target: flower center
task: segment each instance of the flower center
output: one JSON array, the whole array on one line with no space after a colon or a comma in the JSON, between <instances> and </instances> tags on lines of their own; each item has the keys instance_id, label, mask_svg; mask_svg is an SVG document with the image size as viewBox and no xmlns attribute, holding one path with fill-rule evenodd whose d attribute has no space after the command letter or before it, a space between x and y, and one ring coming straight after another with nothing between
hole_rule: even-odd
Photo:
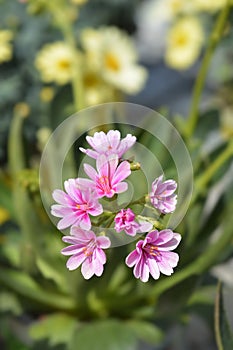
<instances>
[{"instance_id":1,"label":"flower center","mask_svg":"<svg viewBox=\"0 0 233 350\"><path fill-rule=\"evenodd\" d=\"M105 64L107 68L116 72L117 70L118 72L120 68L120 64L118 59L115 55L111 53L107 53L105 57Z\"/></svg>"},{"instance_id":2,"label":"flower center","mask_svg":"<svg viewBox=\"0 0 233 350\"><path fill-rule=\"evenodd\" d=\"M65 70L69 69L70 67L70 62L68 60L62 59L59 61L58 60L58 65L60 69Z\"/></svg>"},{"instance_id":3,"label":"flower center","mask_svg":"<svg viewBox=\"0 0 233 350\"><path fill-rule=\"evenodd\" d=\"M84 247L82 248L83 254L87 257L88 257L92 256L95 248L96 248L96 244L95 240L90 240L86 247Z\"/></svg>"},{"instance_id":4,"label":"flower center","mask_svg":"<svg viewBox=\"0 0 233 350\"><path fill-rule=\"evenodd\" d=\"M175 43L176 45L181 47L185 46L188 42L188 35L187 37L186 33L180 33L175 39Z\"/></svg>"},{"instance_id":5,"label":"flower center","mask_svg":"<svg viewBox=\"0 0 233 350\"><path fill-rule=\"evenodd\" d=\"M87 211L89 208L87 204L76 204L76 207L77 209Z\"/></svg>"},{"instance_id":6,"label":"flower center","mask_svg":"<svg viewBox=\"0 0 233 350\"><path fill-rule=\"evenodd\" d=\"M145 249L148 254L149 252L149 255L154 256L159 256L161 255L159 251L157 246L154 246L150 244L147 244L144 249Z\"/></svg>"},{"instance_id":7,"label":"flower center","mask_svg":"<svg viewBox=\"0 0 233 350\"><path fill-rule=\"evenodd\" d=\"M108 176L104 176L104 175L100 177L98 181L99 183L99 185L106 194L110 193L111 192L111 188L109 178Z\"/></svg>"},{"instance_id":8,"label":"flower center","mask_svg":"<svg viewBox=\"0 0 233 350\"><path fill-rule=\"evenodd\" d=\"M88 247L84 247L82 250L85 256L88 257L92 256L93 252L93 250L92 249L88 249Z\"/></svg>"}]
</instances>

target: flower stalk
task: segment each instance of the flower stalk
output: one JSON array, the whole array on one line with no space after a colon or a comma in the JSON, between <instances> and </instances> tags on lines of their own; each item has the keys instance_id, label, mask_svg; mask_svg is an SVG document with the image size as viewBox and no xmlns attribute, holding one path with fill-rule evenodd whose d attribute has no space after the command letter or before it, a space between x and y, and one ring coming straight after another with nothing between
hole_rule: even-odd
<instances>
[{"instance_id":1,"label":"flower stalk","mask_svg":"<svg viewBox=\"0 0 233 350\"><path fill-rule=\"evenodd\" d=\"M201 175L197 178L195 186L196 190L192 199L192 203L196 200L198 196L203 190L208 183L215 174L220 168L229 158L233 156L233 140L231 140L228 144L228 145L225 149L211 164L202 175Z\"/></svg>"},{"instance_id":2,"label":"flower stalk","mask_svg":"<svg viewBox=\"0 0 233 350\"><path fill-rule=\"evenodd\" d=\"M209 39L207 47L198 73L197 78L195 82L191 104L190 112L185 128L185 136L187 140L193 135L198 120L199 106L201 97L209 67L212 57L217 46L221 39L223 34L230 9L230 0L227 0L226 4L223 8L218 17L215 25L211 35Z\"/></svg>"}]
</instances>

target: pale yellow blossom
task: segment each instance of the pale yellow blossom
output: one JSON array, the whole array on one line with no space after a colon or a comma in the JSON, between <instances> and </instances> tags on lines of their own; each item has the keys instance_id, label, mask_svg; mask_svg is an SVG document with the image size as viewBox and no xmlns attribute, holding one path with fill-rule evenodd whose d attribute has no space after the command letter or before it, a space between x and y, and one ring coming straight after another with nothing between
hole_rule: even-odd
<instances>
[{"instance_id":1,"label":"pale yellow blossom","mask_svg":"<svg viewBox=\"0 0 233 350\"><path fill-rule=\"evenodd\" d=\"M47 83L54 82L60 85L64 85L70 81L72 76L72 66L73 54L69 47L63 42L56 42L51 44L46 44L38 53L35 62L36 68L40 71L42 81Z\"/></svg>"},{"instance_id":2,"label":"pale yellow blossom","mask_svg":"<svg viewBox=\"0 0 233 350\"><path fill-rule=\"evenodd\" d=\"M80 6L81 6L88 2L88 0L71 0L72 3L77 5Z\"/></svg>"},{"instance_id":3,"label":"pale yellow blossom","mask_svg":"<svg viewBox=\"0 0 233 350\"><path fill-rule=\"evenodd\" d=\"M41 101L48 103L49 102L53 99L55 92L53 88L51 87L43 87L40 92L40 97Z\"/></svg>"},{"instance_id":4,"label":"pale yellow blossom","mask_svg":"<svg viewBox=\"0 0 233 350\"><path fill-rule=\"evenodd\" d=\"M194 17L185 17L178 20L175 25L170 28L167 39L167 47L165 55L166 64L175 69L180 69L180 70L189 68L192 64L196 61L200 54L204 38L202 26L198 19Z\"/></svg>"},{"instance_id":5,"label":"pale yellow blossom","mask_svg":"<svg viewBox=\"0 0 233 350\"><path fill-rule=\"evenodd\" d=\"M13 50L11 40L12 42L13 37L13 33L9 30L0 30L0 64L4 62L8 61L12 58Z\"/></svg>"},{"instance_id":6,"label":"pale yellow blossom","mask_svg":"<svg viewBox=\"0 0 233 350\"><path fill-rule=\"evenodd\" d=\"M99 75L94 71L90 69L86 69L83 74L83 83L85 94L85 104L86 106L90 106L106 102L113 101L114 99L114 89L103 81Z\"/></svg>"},{"instance_id":7,"label":"pale yellow blossom","mask_svg":"<svg viewBox=\"0 0 233 350\"><path fill-rule=\"evenodd\" d=\"M36 134L37 138L37 145L40 151L42 152L48 140L52 133L52 130L50 128L46 127L43 127L39 129Z\"/></svg>"},{"instance_id":8,"label":"pale yellow blossom","mask_svg":"<svg viewBox=\"0 0 233 350\"><path fill-rule=\"evenodd\" d=\"M114 27L104 27L97 30L91 29L84 30L81 38L83 47L87 57L87 63L91 68L97 72L104 81L118 89L129 94L134 94L140 91L144 85L147 77L147 73L146 69L137 63L138 56L134 45L130 37L124 32Z\"/></svg>"}]
</instances>

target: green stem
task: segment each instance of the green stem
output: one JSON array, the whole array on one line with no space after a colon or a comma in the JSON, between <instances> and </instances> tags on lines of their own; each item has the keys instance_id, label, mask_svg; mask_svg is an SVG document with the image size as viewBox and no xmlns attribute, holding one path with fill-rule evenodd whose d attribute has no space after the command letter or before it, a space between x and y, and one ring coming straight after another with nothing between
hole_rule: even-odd
<instances>
[{"instance_id":1,"label":"green stem","mask_svg":"<svg viewBox=\"0 0 233 350\"><path fill-rule=\"evenodd\" d=\"M145 204L146 200L146 196L144 196L134 201L129 203L127 207L127 208L131 206L136 204L143 205Z\"/></svg>"},{"instance_id":2,"label":"green stem","mask_svg":"<svg viewBox=\"0 0 233 350\"><path fill-rule=\"evenodd\" d=\"M141 215L137 215L137 218L140 220L147 221L151 223L154 227L155 228L161 230L165 228L164 225L157 220L154 219L154 218L142 216Z\"/></svg>"},{"instance_id":3,"label":"green stem","mask_svg":"<svg viewBox=\"0 0 233 350\"><path fill-rule=\"evenodd\" d=\"M22 135L22 130L24 118L16 108L12 121L9 136L8 150L9 158L9 163L12 179L13 177L13 200L15 213L17 221L21 229L22 234L21 259L22 266L29 272L33 271L35 266L35 247L39 247L37 234L35 232L38 226L38 222L35 218L35 214L32 207L32 204L26 189L19 184L17 180L20 171L22 171L25 167L25 163L23 146Z\"/></svg>"},{"instance_id":4,"label":"green stem","mask_svg":"<svg viewBox=\"0 0 233 350\"><path fill-rule=\"evenodd\" d=\"M185 128L185 135L188 140L192 136L196 126L198 120L199 104L208 71L209 66L214 52L222 36L225 26L226 20L227 20L230 8L230 0L228 0L218 17L216 23L212 32L204 55L197 77L194 87L189 117L188 117Z\"/></svg>"},{"instance_id":5,"label":"green stem","mask_svg":"<svg viewBox=\"0 0 233 350\"><path fill-rule=\"evenodd\" d=\"M224 232L218 240L217 242L209 246L206 251L201 254L199 258L189 265L182 270L178 272L170 278L167 278L157 282L150 292L148 296L149 296L150 301L154 302L160 295L177 284L181 282L187 278L193 275L198 275L202 273L212 266L219 256L225 247L229 245L232 240L232 228L230 224L228 227L226 227Z\"/></svg>"},{"instance_id":6,"label":"green stem","mask_svg":"<svg viewBox=\"0 0 233 350\"><path fill-rule=\"evenodd\" d=\"M57 25L61 31L67 44L70 48L72 55L72 76L71 81L73 93L74 103L75 108L77 112L85 107L84 98L83 84L82 73L81 74L82 68L81 55L78 54L76 43L73 31L72 23L71 23L68 15L67 14L67 2L62 0L58 5L56 2L51 1L47 3L48 9L54 18Z\"/></svg>"},{"instance_id":7,"label":"green stem","mask_svg":"<svg viewBox=\"0 0 233 350\"><path fill-rule=\"evenodd\" d=\"M70 47L72 54L73 59L72 62L72 80L71 80L73 92L74 102L75 107L76 111L77 112L81 110L85 107L84 100L83 81L82 77L81 70L82 63L80 62L81 58L81 54L79 57L77 54L76 43L74 38L73 33L72 27L68 21L65 21L61 27L61 30L63 33L65 40Z\"/></svg>"},{"instance_id":8,"label":"green stem","mask_svg":"<svg viewBox=\"0 0 233 350\"><path fill-rule=\"evenodd\" d=\"M203 174L198 177L195 184L196 191L192 199L192 203L195 201L199 193L201 193L205 187L214 175L220 168L233 154L233 140L231 140L228 145L225 149L213 162L206 170Z\"/></svg>"},{"instance_id":9,"label":"green stem","mask_svg":"<svg viewBox=\"0 0 233 350\"><path fill-rule=\"evenodd\" d=\"M216 297L215 304L215 316L214 320L215 332L215 336L218 349L219 350L224 350L224 348L222 342L220 330L220 323L219 325L220 317L220 307L222 294L221 291L221 282L218 282Z\"/></svg>"}]
</instances>

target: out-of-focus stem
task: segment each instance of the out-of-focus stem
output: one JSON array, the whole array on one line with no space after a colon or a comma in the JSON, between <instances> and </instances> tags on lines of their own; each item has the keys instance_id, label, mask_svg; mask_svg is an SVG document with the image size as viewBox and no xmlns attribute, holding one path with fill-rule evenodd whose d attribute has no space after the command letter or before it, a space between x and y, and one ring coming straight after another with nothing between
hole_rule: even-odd
<instances>
[{"instance_id":1,"label":"out-of-focus stem","mask_svg":"<svg viewBox=\"0 0 233 350\"><path fill-rule=\"evenodd\" d=\"M72 85L74 101L75 108L77 112L84 108L85 106L84 101L83 80L82 81L81 65L82 65L80 61L82 56L78 56L76 48L76 44L74 39L72 27L69 21L64 21L62 27L61 25L61 30L68 45L69 45L72 52L72 82L71 80Z\"/></svg>"},{"instance_id":2,"label":"out-of-focus stem","mask_svg":"<svg viewBox=\"0 0 233 350\"><path fill-rule=\"evenodd\" d=\"M71 20L67 14L68 6L65 0L60 0L59 5L55 2L51 1L47 3L47 6L56 23L63 35L66 42L70 49L72 53L72 76L71 81L73 93L74 103L75 108L77 112L85 107L83 86L82 71L81 67L82 67L81 57L78 53Z\"/></svg>"},{"instance_id":3,"label":"out-of-focus stem","mask_svg":"<svg viewBox=\"0 0 233 350\"><path fill-rule=\"evenodd\" d=\"M8 147L9 161L10 170L13 181L13 197L15 213L17 220L22 232L23 240L21 250L21 260L23 268L28 271L32 271L34 267L35 257L34 248L36 245L36 239L34 240L34 236L36 237L35 230L36 228L32 221L34 217L33 209L26 189L24 188L18 183L17 178L20 171L25 168L24 152L23 148L22 135L22 130L24 119L24 117L18 109L15 109L14 115L11 124Z\"/></svg>"},{"instance_id":4,"label":"out-of-focus stem","mask_svg":"<svg viewBox=\"0 0 233 350\"><path fill-rule=\"evenodd\" d=\"M192 203L194 202L199 194L205 187L214 175L220 168L229 158L233 156L233 140L231 140L228 145L225 149L211 164L205 171L205 172L198 177L196 181L195 186L196 191L192 199Z\"/></svg>"},{"instance_id":5,"label":"out-of-focus stem","mask_svg":"<svg viewBox=\"0 0 233 350\"><path fill-rule=\"evenodd\" d=\"M207 47L200 67L194 87L193 92L189 117L188 117L185 128L185 136L188 140L192 136L196 126L198 120L199 104L201 96L204 86L210 62L212 58L214 52L222 36L225 26L226 20L227 20L230 8L230 1L228 0L218 17L216 23L209 39Z\"/></svg>"}]
</instances>

